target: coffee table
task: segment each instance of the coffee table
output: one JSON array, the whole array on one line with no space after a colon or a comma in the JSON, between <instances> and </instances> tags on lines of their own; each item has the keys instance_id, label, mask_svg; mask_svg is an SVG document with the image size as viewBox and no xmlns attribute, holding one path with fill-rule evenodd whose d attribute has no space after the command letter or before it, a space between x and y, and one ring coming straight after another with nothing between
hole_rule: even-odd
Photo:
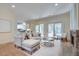
<instances>
[{"instance_id":1,"label":"coffee table","mask_svg":"<svg viewBox=\"0 0 79 59\"><path fill-rule=\"evenodd\" d=\"M40 45L43 47L53 47L54 45L54 40L50 38L45 39L47 40L41 40Z\"/></svg>"}]
</instances>

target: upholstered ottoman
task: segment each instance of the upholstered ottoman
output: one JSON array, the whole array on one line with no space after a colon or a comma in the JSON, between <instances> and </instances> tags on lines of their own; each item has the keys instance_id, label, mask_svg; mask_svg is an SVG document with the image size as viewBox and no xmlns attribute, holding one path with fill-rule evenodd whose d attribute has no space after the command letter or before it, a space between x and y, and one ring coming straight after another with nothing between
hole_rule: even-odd
<instances>
[{"instance_id":1,"label":"upholstered ottoman","mask_svg":"<svg viewBox=\"0 0 79 59\"><path fill-rule=\"evenodd\" d=\"M40 41L39 40L29 39L28 40L24 40L22 43L22 48L30 52L31 55L32 53L35 49L39 49L40 47Z\"/></svg>"}]
</instances>

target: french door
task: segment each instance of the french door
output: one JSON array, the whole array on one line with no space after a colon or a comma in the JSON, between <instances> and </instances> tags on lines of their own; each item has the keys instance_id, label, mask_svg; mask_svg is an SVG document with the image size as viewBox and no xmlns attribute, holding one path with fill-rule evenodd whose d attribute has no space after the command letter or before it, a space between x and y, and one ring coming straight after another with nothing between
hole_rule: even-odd
<instances>
[{"instance_id":1,"label":"french door","mask_svg":"<svg viewBox=\"0 0 79 59\"><path fill-rule=\"evenodd\" d=\"M48 24L48 37L50 37L54 36L54 24Z\"/></svg>"},{"instance_id":2,"label":"french door","mask_svg":"<svg viewBox=\"0 0 79 59\"><path fill-rule=\"evenodd\" d=\"M55 28L55 36L61 36L62 34L62 23L56 23L55 26L54 30Z\"/></svg>"},{"instance_id":3,"label":"french door","mask_svg":"<svg viewBox=\"0 0 79 59\"><path fill-rule=\"evenodd\" d=\"M40 25L36 25L36 32L42 33L41 34L41 36L44 36L44 24L38 24Z\"/></svg>"},{"instance_id":4,"label":"french door","mask_svg":"<svg viewBox=\"0 0 79 59\"><path fill-rule=\"evenodd\" d=\"M59 36L63 35L62 34L62 23L54 23L52 24L48 24L48 37Z\"/></svg>"}]
</instances>

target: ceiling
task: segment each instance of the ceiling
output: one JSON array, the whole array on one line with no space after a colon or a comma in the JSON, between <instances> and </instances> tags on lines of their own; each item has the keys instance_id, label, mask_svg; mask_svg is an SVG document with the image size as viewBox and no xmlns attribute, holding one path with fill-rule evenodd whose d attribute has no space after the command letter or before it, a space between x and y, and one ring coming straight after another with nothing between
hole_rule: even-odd
<instances>
[{"instance_id":1,"label":"ceiling","mask_svg":"<svg viewBox=\"0 0 79 59\"><path fill-rule=\"evenodd\" d=\"M16 19L19 20L31 20L43 18L51 16L60 14L65 13L69 11L72 5L73 4L63 3L59 3L58 6L54 6L56 5L53 3L14 3L16 4L12 3L14 4L7 3L5 4L0 4L1 5L3 5L7 7L16 15ZM15 8L12 8L11 5L15 5Z\"/></svg>"}]
</instances>

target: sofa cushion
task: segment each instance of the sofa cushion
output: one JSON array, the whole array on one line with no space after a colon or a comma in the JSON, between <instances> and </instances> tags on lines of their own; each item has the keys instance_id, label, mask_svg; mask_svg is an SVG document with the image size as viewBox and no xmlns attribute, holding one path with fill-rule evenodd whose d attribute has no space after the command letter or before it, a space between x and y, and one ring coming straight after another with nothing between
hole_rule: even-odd
<instances>
[{"instance_id":1,"label":"sofa cushion","mask_svg":"<svg viewBox=\"0 0 79 59\"><path fill-rule=\"evenodd\" d=\"M28 39L30 40L25 40L22 42L22 46L23 45L27 47L31 48L40 43L40 41L38 40Z\"/></svg>"}]
</instances>

